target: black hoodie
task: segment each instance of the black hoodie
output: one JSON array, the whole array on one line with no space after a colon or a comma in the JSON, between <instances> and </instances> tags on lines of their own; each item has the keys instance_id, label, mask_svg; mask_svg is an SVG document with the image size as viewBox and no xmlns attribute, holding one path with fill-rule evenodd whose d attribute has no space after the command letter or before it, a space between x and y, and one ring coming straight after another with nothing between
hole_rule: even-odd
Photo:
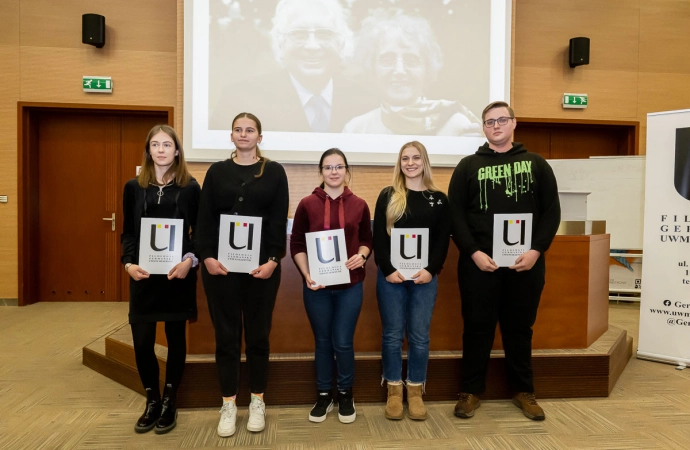
<instances>
[{"instance_id":1,"label":"black hoodie","mask_svg":"<svg viewBox=\"0 0 690 450\"><path fill-rule=\"evenodd\" d=\"M527 152L526 148L520 143L515 142L509 151L502 153L492 150L486 142L475 154L463 158L455 169L450 183L448 195L451 208L452 228L453 238L462 255L469 257L478 249L492 257L493 243L493 222L494 214L510 214L533 213L532 248L543 254L549 247L556 233L560 223L560 206L556 180L550 165L539 155Z\"/></svg>"}]
</instances>

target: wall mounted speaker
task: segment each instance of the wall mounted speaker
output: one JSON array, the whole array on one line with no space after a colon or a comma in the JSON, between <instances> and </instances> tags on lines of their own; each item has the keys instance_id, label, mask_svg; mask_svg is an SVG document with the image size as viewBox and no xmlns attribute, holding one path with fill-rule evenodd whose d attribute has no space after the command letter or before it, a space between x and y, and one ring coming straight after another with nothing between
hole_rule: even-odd
<instances>
[{"instance_id":1,"label":"wall mounted speaker","mask_svg":"<svg viewBox=\"0 0 690 450\"><path fill-rule=\"evenodd\" d=\"M101 15L88 13L90 14L82 14L82 43L92 45L98 48L102 48L105 44L105 17Z\"/></svg>"},{"instance_id":2,"label":"wall mounted speaker","mask_svg":"<svg viewBox=\"0 0 690 450\"><path fill-rule=\"evenodd\" d=\"M569 64L571 68L582 65L589 64L590 43L590 39L586 37L576 37L570 39L569 52Z\"/></svg>"}]
</instances>

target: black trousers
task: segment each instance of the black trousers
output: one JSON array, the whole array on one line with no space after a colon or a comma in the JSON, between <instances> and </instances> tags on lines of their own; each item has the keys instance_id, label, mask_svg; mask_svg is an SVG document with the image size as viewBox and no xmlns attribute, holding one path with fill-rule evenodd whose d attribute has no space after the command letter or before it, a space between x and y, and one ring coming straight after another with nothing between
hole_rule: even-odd
<instances>
[{"instance_id":1,"label":"black trousers","mask_svg":"<svg viewBox=\"0 0 690 450\"><path fill-rule=\"evenodd\" d=\"M508 387L512 392L534 392L531 358L533 326L536 319L541 293L544 287L545 271L544 258L542 254L530 271L520 272L506 268L500 268L493 272L482 272L470 258L461 256L458 265L458 277L460 288L464 326L463 341L463 359L461 383L461 392L479 394L485 392L487 372L497 324L499 324L504 345Z\"/></svg>"},{"instance_id":2,"label":"black trousers","mask_svg":"<svg viewBox=\"0 0 690 450\"><path fill-rule=\"evenodd\" d=\"M242 334L244 328L245 349L249 383L251 393L262 393L266 390L270 349L269 342L273 311L280 282L281 269L279 264L269 279L258 279L248 274L230 273L224 276L210 275L202 263L202 277L209 307L209 312L215 329L216 349L216 362L218 369L222 396L229 397L237 394L240 368Z\"/></svg>"},{"instance_id":3,"label":"black trousers","mask_svg":"<svg viewBox=\"0 0 690 450\"><path fill-rule=\"evenodd\" d=\"M156 334L156 322L139 322L131 324L136 364L144 389L151 389L155 392L159 392L159 364L154 350ZM180 384L184 371L186 356L186 321L171 321L165 322L165 330L168 347L168 355L166 364L165 383L170 384L176 389Z\"/></svg>"}]
</instances>

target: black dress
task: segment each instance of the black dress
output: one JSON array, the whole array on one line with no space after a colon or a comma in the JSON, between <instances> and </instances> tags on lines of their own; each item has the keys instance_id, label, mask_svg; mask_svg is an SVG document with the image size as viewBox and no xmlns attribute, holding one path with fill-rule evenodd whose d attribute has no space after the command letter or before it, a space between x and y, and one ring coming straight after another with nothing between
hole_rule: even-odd
<instances>
[{"instance_id":1,"label":"black dress","mask_svg":"<svg viewBox=\"0 0 690 450\"><path fill-rule=\"evenodd\" d=\"M141 188L135 178L125 184L123 201L124 209L124 224L121 238L122 248L122 263L138 263L140 227L141 217L184 219L184 229L190 233L183 233L183 247L182 254L194 253L194 237L200 192L199 184L193 179L183 188L173 184L163 187L163 195L159 197L159 187L151 185L146 189ZM137 281L130 277L130 298L129 323L167 321L179 321L193 319L197 317L196 294L197 268L192 268L184 279L167 280L167 275L162 274L158 275L151 274L149 278Z\"/></svg>"}]
</instances>

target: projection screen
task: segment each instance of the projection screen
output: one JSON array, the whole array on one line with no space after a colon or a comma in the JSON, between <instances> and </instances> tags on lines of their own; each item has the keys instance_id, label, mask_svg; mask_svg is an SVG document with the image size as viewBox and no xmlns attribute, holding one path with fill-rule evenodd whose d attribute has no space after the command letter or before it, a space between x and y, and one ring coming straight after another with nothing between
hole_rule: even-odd
<instances>
[{"instance_id":1,"label":"projection screen","mask_svg":"<svg viewBox=\"0 0 690 450\"><path fill-rule=\"evenodd\" d=\"M485 141L480 120L483 107L493 100L509 100L511 25L511 0L186 0L185 4L184 97L184 141L186 158L191 161L215 161L228 158L233 146L229 139L232 117L247 110L261 119L263 129L262 154L282 163L315 163L325 149L337 147L343 150L352 164L393 164L402 144L417 139L428 148L433 165L455 165L462 155L472 154Z\"/></svg>"}]
</instances>

